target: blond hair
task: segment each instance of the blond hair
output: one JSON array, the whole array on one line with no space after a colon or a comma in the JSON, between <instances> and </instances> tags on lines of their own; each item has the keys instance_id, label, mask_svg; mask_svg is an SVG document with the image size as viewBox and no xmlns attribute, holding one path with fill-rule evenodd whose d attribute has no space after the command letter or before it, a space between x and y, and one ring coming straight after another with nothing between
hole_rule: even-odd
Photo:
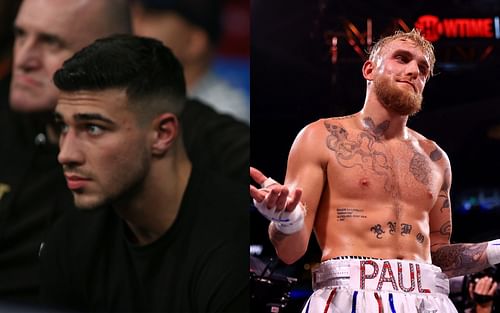
<instances>
[{"instance_id":1,"label":"blond hair","mask_svg":"<svg viewBox=\"0 0 500 313\"><path fill-rule=\"evenodd\" d=\"M376 56L378 56L381 50L389 43L396 40L409 40L413 42L422 50L429 61L429 77L433 76L434 72L433 73L434 65L436 60L432 43L425 39L421 34L419 30L414 28L409 32L405 32L398 30L393 35L385 37L381 39L373 45L369 52L369 59L374 60Z\"/></svg>"}]
</instances>

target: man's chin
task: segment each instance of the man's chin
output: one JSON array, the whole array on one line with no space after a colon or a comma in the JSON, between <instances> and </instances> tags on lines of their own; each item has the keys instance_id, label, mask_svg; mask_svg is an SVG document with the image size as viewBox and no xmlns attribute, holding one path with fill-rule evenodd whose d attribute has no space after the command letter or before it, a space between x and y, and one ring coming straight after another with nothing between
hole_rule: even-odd
<instances>
[{"instance_id":1,"label":"man's chin","mask_svg":"<svg viewBox=\"0 0 500 313\"><path fill-rule=\"evenodd\" d=\"M386 108L390 110L399 115L404 116L412 116L418 113L421 109L420 107L413 107L415 106L409 107L407 106L403 107L391 105L385 105Z\"/></svg>"},{"instance_id":2,"label":"man's chin","mask_svg":"<svg viewBox=\"0 0 500 313\"><path fill-rule=\"evenodd\" d=\"M83 197L79 195L74 195L74 202L76 207L81 210L93 210L103 206L104 203L105 202L99 199L90 199L87 197Z\"/></svg>"},{"instance_id":3,"label":"man's chin","mask_svg":"<svg viewBox=\"0 0 500 313\"><path fill-rule=\"evenodd\" d=\"M56 100L52 101L45 101L41 99L34 96L19 95L14 92L10 97L10 106L13 111L25 113L30 113L45 112L54 110L56 102Z\"/></svg>"},{"instance_id":4,"label":"man's chin","mask_svg":"<svg viewBox=\"0 0 500 313\"><path fill-rule=\"evenodd\" d=\"M421 109L422 97L414 93L406 92L399 93L395 93L390 97L384 98L382 102L385 107L400 115L405 116L411 116L417 114Z\"/></svg>"},{"instance_id":5,"label":"man's chin","mask_svg":"<svg viewBox=\"0 0 500 313\"><path fill-rule=\"evenodd\" d=\"M403 106L391 105L386 107L388 108L388 109L393 111L393 112L402 116L411 116L417 114L421 110L420 106Z\"/></svg>"}]
</instances>

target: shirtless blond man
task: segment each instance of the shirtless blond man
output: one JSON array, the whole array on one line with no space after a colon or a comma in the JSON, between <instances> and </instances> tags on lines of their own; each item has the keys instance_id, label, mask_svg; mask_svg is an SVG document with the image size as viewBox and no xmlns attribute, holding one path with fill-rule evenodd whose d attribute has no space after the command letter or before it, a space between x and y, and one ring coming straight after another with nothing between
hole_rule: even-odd
<instances>
[{"instance_id":1,"label":"shirtless blond man","mask_svg":"<svg viewBox=\"0 0 500 313\"><path fill-rule=\"evenodd\" d=\"M298 135L290 151L284 186L278 183L254 168L250 168L250 175L262 188L250 187L250 192L259 211L270 220L269 236L280 259L290 264L298 260L306 251L313 229L322 252L322 263L313 273L313 294L304 307L305 312L457 312L448 297L448 282L446 277L477 271L500 262L499 241L475 244L450 244L451 226L451 212L449 196L451 183L451 166L446 153L434 142L406 127L408 117L421 110L422 94L426 83L432 75L435 59L432 45L415 30L408 33L398 32L379 41L373 48L369 58L363 65L362 71L368 85L363 110L350 116L321 119L306 126Z\"/></svg>"}]
</instances>

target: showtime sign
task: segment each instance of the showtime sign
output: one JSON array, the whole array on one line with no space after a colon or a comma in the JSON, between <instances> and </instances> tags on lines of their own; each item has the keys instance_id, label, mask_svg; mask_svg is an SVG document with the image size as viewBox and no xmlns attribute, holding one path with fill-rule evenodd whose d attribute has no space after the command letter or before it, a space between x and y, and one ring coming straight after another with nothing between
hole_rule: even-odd
<instances>
[{"instance_id":1,"label":"showtime sign","mask_svg":"<svg viewBox=\"0 0 500 313\"><path fill-rule=\"evenodd\" d=\"M453 19L449 18L440 20L437 16L429 15L426 15L419 17L415 23L415 27L421 30L426 39L433 42L438 40L440 37L453 38L500 38L500 22L499 17L489 18L459 18Z\"/></svg>"}]
</instances>

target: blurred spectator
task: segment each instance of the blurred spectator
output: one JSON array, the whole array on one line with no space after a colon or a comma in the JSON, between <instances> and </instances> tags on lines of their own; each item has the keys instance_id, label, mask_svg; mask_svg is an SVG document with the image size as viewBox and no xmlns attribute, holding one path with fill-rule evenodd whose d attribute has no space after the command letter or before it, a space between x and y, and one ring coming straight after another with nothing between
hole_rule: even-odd
<instances>
[{"instance_id":1,"label":"blurred spectator","mask_svg":"<svg viewBox=\"0 0 500 313\"><path fill-rule=\"evenodd\" d=\"M19 4L20 0L15 0L11 1L4 1L0 2L0 78L0 108L4 108L7 106L8 92L10 81L12 46L14 38L12 27Z\"/></svg>"},{"instance_id":2,"label":"blurred spectator","mask_svg":"<svg viewBox=\"0 0 500 313\"><path fill-rule=\"evenodd\" d=\"M468 283L468 293L469 299L465 313L490 313L497 312L494 305L497 300L496 297L498 296L497 291L498 284L496 280L496 271L489 269L473 275L472 275Z\"/></svg>"},{"instance_id":3,"label":"blurred spectator","mask_svg":"<svg viewBox=\"0 0 500 313\"><path fill-rule=\"evenodd\" d=\"M136 34L156 38L172 49L174 53L183 64L189 96L208 102L216 111L229 114L249 124L249 97L240 89L235 88L227 81L218 76L212 69L218 41L221 36L221 12L223 4L221 0L181 0L173 1L151 0L132 0L132 11L133 29Z\"/></svg>"}]
</instances>

